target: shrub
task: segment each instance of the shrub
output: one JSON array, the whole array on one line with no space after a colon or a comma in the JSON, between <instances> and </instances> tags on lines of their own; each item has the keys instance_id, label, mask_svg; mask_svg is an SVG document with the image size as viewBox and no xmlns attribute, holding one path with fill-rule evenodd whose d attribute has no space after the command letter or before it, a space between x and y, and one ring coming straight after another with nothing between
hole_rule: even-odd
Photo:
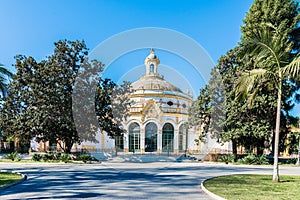
<instances>
[{"instance_id":1,"label":"shrub","mask_svg":"<svg viewBox=\"0 0 300 200\"><path fill-rule=\"evenodd\" d=\"M16 161L20 161L21 160L17 152L12 152L14 153L7 154L3 157L5 158L8 159L11 159L13 161L18 160Z\"/></svg>"},{"instance_id":2,"label":"shrub","mask_svg":"<svg viewBox=\"0 0 300 200\"><path fill-rule=\"evenodd\" d=\"M60 159L61 161L66 163L70 161L71 160L71 156L68 154L61 154Z\"/></svg>"},{"instance_id":3,"label":"shrub","mask_svg":"<svg viewBox=\"0 0 300 200\"><path fill-rule=\"evenodd\" d=\"M40 154L33 154L32 159L34 161L39 161L44 157Z\"/></svg>"},{"instance_id":4,"label":"shrub","mask_svg":"<svg viewBox=\"0 0 300 200\"><path fill-rule=\"evenodd\" d=\"M85 163L89 161L92 161L93 159L93 157L91 155L87 154L82 154L78 156L77 159L78 160L83 161Z\"/></svg>"},{"instance_id":5,"label":"shrub","mask_svg":"<svg viewBox=\"0 0 300 200\"><path fill-rule=\"evenodd\" d=\"M54 158L54 154L50 153L47 153L43 155L42 158L45 162L46 161L53 160Z\"/></svg>"},{"instance_id":6,"label":"shrub","mask_svg":"<svg viewBox=\"0 0 300 200\"><path fill-rule=\"evenodd\" d=\"M227 154L229 155L224 155L219 157L218 160L218 162L223 162L227 164L234 161L234 155L232 154Z\"/></svg>"},{"instance_id":7,"label":"shrub","mask_svg":"<svg viewBox=\"0 0 300 200\"><path fill-rule=\"evenodd\" d=\"M290 158L284 163L289 164L296 164L297 162L297 158Z\"/></svg>"},{"instance_id":8,"label":"shrub","mask_svg":"<svg viewBox=\"0 0 300 200\"><path fill-rule=\"evenodd\" d=\"M60 153L54 153L53 156L53 160L61 160L62 153L58 152Z\"/></svg>"},{"instance_id":9,"label":"shrub","mask_svg":"<svg viewBox=\"0 0 300 200\"><path fill-rule=\"evenodd\" d=\"M258 155L260 156L256 156L256 160L255 164L258 165L262 165L269 164L268 161L267 157L264 155Z\"/></svg>"},{"instance_id":10,"label":"shrub","mask_svg":"<svg viewBox=\"0 0 300 200\"><path fill-rule=\"evenodd\" d=\"M265 155L258 155L250 154L245 157L238 160L238 163L243 164L257 165L261 165L268 164L268 161Z\"/></svg>"}]
</instances>

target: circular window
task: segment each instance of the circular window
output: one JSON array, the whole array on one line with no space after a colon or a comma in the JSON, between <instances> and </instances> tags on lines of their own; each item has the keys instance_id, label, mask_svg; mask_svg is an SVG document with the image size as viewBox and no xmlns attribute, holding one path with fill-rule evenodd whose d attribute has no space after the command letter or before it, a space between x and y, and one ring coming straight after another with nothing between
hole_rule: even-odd
<instances>
[{"instance_id":1,"label":"circular window","mask_svg":"<svg viewBox=\"0 0 300 200\"><path fill-rule=\"evenodd\" d=\"M173 103L172 101L168 101L167 103L170 107L171 105L172 107Z\"/></svg>"},{"instance_id":2,"label":"circular window","mask_svg":"<svg viewBox=\"0 0 300 200\"><path fill-rule=\"evenodd\" d=\"M185 108L186 108L186 104L182 104L182 107Z\"/></svg>"}]
</instances>

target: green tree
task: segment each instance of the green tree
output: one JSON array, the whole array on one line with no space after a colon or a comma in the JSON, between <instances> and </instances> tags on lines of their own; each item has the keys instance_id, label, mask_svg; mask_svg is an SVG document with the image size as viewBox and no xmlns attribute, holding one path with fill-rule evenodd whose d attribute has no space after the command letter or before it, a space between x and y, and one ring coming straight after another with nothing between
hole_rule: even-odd
<instances>
[{"instance_id":1,"label":"green tree","mask_svg":"<svg viewBox=\"0 0 300 200\"><path fill-rule=\"evenodd\" d=\"M271 90L276 87L277 93L277 103L276 120L274 152L274 162L273 181L279 181L278 157L280 122L283 87L283 82L287 79L291 81L294 80L291 78L297 77L300 70L300 58L296 57L291 62L290 57L290 53L292 50L292 43L287 36L278 29L273 26L267 26L264 24L258 29L252 31L252 38L245 38L243 42L243 47L245 58L249 55L255 55L255 64L253 69L242 74L239 79L236 86L236 97L242 99L248 96L249 104L251 107L258 91L262 86Z\"/></svg>"},{"instance_id":2,"label":"green tree","mask_svg":"<svg viewBox=\"0 0 300 200\"><path fill-rule=\"evenodd\" d=\"M299 29L297 25L299 21L298 2L293 0L255 0L244 20L244 24L241 28L242 37L241 38L241 43L256 36L253 30L257 30L264 26L268 26L270 25L276 27L278 32L286 37L285 39L292 43L292 49L289 56L291 60L299 51ZM294 93L299 89L299 85L298 81L292 80L284 81L283 79L282 108L285 114L281 119L281 138L284 138L288 132L286 126L289 122L295 120L289 115L289 111L294 107L294 102L290 100ZM271 126L273 131L275 128L277 91L275 87L271 88L260 88L256 94L256 102L260 99L262 100L260 107L264 106L265 110L268 111L265 120ZM243 59L243 66L242 70L251 70L255 64L256 55L247 54L247 59ZM284 142L280 141L282 145Z\"/></svg>"},{"instance_id":3,"label":"green tree","mask_svg":"<svg viewBox=\"0 0 300 200\"><path fill-rule=\"evenodd\" d=\"M55 43L54 53L45 60L38 62L32 57L20 56L16 56L16 66L17 72L15 77L10 85L10 93L1 111L2 117L2 128L7 136L12 135L20 141L28 141L26 144L28 148L30 138L35 136L44 141L49 141L51 145L61 141L65 144L60 147L66 152L70 152L73 143L79 140L74 123L72 115L72 96L73 84L75 80L77 72L87 53L87 49L84 42L74 41L74 42L63 40Z\"/></svg>"},{"instance_id":4,"label":"green tree","mask_svg":"<svg viewBox=\"0 0 300 200\"><path fill-rule=\"evenodd\" d=\"M7 93L7 79L12 78L13 76L13 74L5 68L4 68L2 64L0 62L0 90L2 94L3 97L5 97Z\"/></svg>"},{"instance_id":5,"label":"green tree","mask_svg":"<svg viewBox=\"0 0 300 200\"><path fill-rule=\"evenodd\" d=\"M211 111L211 100L209 91L208 86L205 86L204 88L200 90L200 93L197 99L192 104L189 109L188 114L188 125L191 127L201 127L202 125L202 132L201 132L200 136L196 142L205 142L205 139L209 130L210 125Z\"/></svg>"},{"instance_id":6,"label":"green tree","mask_svg":"<svg viewBox=\"0 0 300 200\"><path fill-rule=\"evenodd\" d=\"M264 143L269 137L271 131L271 127L272 106L268 106L274 102L267 101L268 97L266 94L262 93L258 96L256 101L251 108L246 107L245 101L238 101L235 99L234 84L236 81L241 70L243 70L243 62L238 58L239 47L236 47L235 49L228 51L226 55L220 58L217 66L216 67L221 75L224 86L224 94L226 98L226 101L223 106L226 117L217 122L223 126L221 137L223 141L228 141L230 138L233 143L233 148L235 151L235 144L244 146L251 154L255 146L259 155L262 154L262 150L264 149ZM266 105L265 110L257 109L262 105ZM212 81L216 78L212 77Z\"/></svg>"},{"instance_id":7,"label":"green tree","mask_svg":"<svg viewBox=\"0 0 300 200\"><path fill-rule=\"evenodd\" d=\"M99 76L103 70L104 65L98 61L94 60L90 63L87 58L84 62L79 75L76 79L75 88L73 92L73 114L77 130L79 133L81 141L87 141L98 142L96 138L96 132L106 132L111 137L120 136L126 131L122 126L122 122L127 118L128 114L130 101L129 96L131 92L131 85L128 81L119 86L111 80L107 78L103 78ZM90 90L94 87L94 91Z\"/></svg>"},{"instance_id":8,"label":"green tree","mask_svg":"<svg viewBox=\"0 0 300 200\"><path fill-rule=\"evenodd\" d=\"M105 131L109 136L113 138L116 136L120 136L126 131L123 127L122 123L127 117L129 112L130 99L128 95L131 93L131 84L128 82L124 82L120 87L115 83L109 79L101 79L97 87L96 98L96 115L98 118L98 123L102 131Z\"/></svg>"},{"instance_id":9,"label":"green tree","mask_svg":"<svg viewBox=\"0 0 300 200\"><path fill-rule=\"evenodd\" d=\"M247 38L253 38L253 30L260 29L262 24L271 24L278 29L279 32L290 38L290 40L293 44L292 48L295 52L299 52L299 34L300 29L296 26L299 22L298 1L294 0L255 0L244 20L243 19L244 24L241 28L242 37L241 38L242 41L247 40Z\"/></svg>"},{"instance_id":10,"label":"green tree","mask_svg":"<svg viewBox=\"0 0 300 200\"><path fill-rule=\"evenodd\" d=\"M259 106L265 109L274 107L271 111L274 117L269 117L273 121L272 130L275 130L275 137L273 137L275 162L277 162L279 137L279 130L283 133L287 131L287 124L294 120L289 115L289 111L294 105L291 99L292 95L299 89L299 83L297 79L284 77L282 69L292 61L298 53L299 49L299 28L297 25L299 21L298 2L293 0L255 0L244 20L244 24L241 28L242 35L241 44L243 50L241 56L243 60L244 71L248 71L248 75L243 74L239 80L240 88L238 94L242 97L248 96L248 103L251 107L256 103L252 100L258 101L259 97L266 96L264 103ZM255 82L254 78L262 78L259 80L268 80L266 73L273 82L278 84L273 85ZM274 162L274 169L273 180L278 182L278 165ZM240 83L251 80L258 85L249 85L244 88ZM284 118L280 118L280 113L282 109ZM280 106L278 105L280 95Z\"/></svg>"},{"instance_id":11,"label":"green tree","mask_svg":"<svg viewBox=\"0 0 300 200\"><path fill-rule=\"evenodd\" d=\"M271 127L268 120L270 110L266 109L266 110L257 109L264 101L265 96L258 98L252 109L248 108L244 100L243 102L235 100L234 83L236 81L242 67L242 63L237 56L239 48L237 48L228 51L225 56L222 56L219 60L217 65L213 69L211 73L211 77L207 86L199 92L200 94L197 100L192 106L193 112L190 113L190 121L199 123L203 120L203 116L209 116L209 120L205 130L211 132L213 137L222 143L231 141L232 143L233 154L237 155L237 145L241 145L250 151L255 147L260 150L264 148L264 141L269 138Z\"/></svg>"},{"instance_id":12,"label":"green tree","mask_svg":"<svg viewBox=\"0 0 300 200\"><path fill-rule=\"evenodd\" d=\"M99 126L112 136L116 133L123 132L118 127L117 119L112 117L111 111L112 100L127 101L114 95L128 89L128 86L120 87L108 79L102 80L99 73L103 71L103 64L97 61L89 62L87 56L87 49L83 41L69 41L63 40L55 43L54 53L45 60L38 62L31 57L21 56L16 56L16 65L17 73L10 86L10 92L1 110L1 126L6 136L12 136L28 149L30 139L37 135L39 140L48 141L56 146L57 142L64 151L69 153L74 143L86 140L95 141L95 132ZM88 129L83 129L74 122L79 119L74 117L74 113L79 107L75 105L79 105L84 106L84 112L89 112L93 114L96 119L96 122L84 117L89 115L86 113L81 113L80 119L85 126L87 124ZM82 77L77 77L80 69L86 74ZM75 104L76 96L83 96L78 100L84 100ZM95 91L91 91L92 84L96 84ZM85 130L84 134L78 134L78 130ZM124 107L120 114L127 111Z\"/></svg>"}]
</instances>

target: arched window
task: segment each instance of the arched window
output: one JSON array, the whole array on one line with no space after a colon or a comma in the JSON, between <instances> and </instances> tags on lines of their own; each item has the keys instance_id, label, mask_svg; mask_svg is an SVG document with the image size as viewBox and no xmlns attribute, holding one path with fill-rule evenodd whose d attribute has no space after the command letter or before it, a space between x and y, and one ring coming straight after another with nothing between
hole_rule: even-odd
<instances>
[{"instance_id":1,"label":"arched window","mask_svg":"<svg viewBox=\"0 0 300 200\"><path fill-rule=\"evenodd\" d=\"M179 144L178 144L179 146L178 147L180 152L185 152L183 151L187 150L187 143L188 129L188 125L186 124L182 124L179 128Z\"/></svg>"},{"instance_id":2,"label":"arched window","mask_svg":"<svg viewBox=\"0 0 300 200\"><path fill-rule=\"evenodd\" d=\"M174 148L174 128L172 124L168 123L167 123L163 126L162 139L162 151L165 152L173 152Z\"/></svg>"},{"instance_id":3,"label":"arched window","mask_svg":"<svg viewBox=\"0 0 300 200\"><path fill-rule=\"evenodd\" d=\"M119 151L123 151L124 149L124 136L122 135L120 136L115 136L115 142L116 150Z\"/></svg>"},{"instance_id":4,"label":"arched window","mask_svg":"<svg viewBox=\"0 0 300 200\"><path fill-rule=\"evenodd\" d=\"M157 125L155 123L151 122L147 124L145 128L145 152L153 152L157 151Z\"/></svg>"},{"instance_id":5,"label":"arched window","mask_svg":"<svg viewBox=\"0 0 300 200\"><path fill-rule=\"evenodd\" d=\"M129 151L132 152L139 152L140 150L140 127L138 123L134 122L135 123L131 123L129 127Z\"/></svg>"},{"instance_id":6,"label":"arched window","mask_svg":"<svg viewBox=\"0 0 300 200\"><path fill-rule=\"evenodd\" d=\"M150 65L150 72L153 73L154 71L154 64L152 62Z\"/></svg>"}]
</instances>

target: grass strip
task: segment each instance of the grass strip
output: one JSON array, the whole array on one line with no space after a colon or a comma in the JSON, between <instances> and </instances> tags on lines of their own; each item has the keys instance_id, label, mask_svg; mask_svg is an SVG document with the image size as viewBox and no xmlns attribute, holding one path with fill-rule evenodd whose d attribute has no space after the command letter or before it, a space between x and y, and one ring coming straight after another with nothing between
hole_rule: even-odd
<instances>
[{"instance_id":1,"label":"grass strip","mask_svg":"<svg viewBox=\"0 0 300 200\"><path fill-rule=\"evenodd\" d=\"M0 186L4 186L8 184L9 184L21 179L23 177L19 174L18 174L7 172L0 172Z\"/></svg>"},{"instance_id":2,"label":"grass strip","mask_svg":"<svg viewBox=\"0 0 300 200\"><path fill-rule=\"evenodd\" d=\"M206 189L217 195L229 200L267 200L265 199L280 200L278 199L291 200L300 199L300 195L299 191L300 185L300 176L280 176L280 183L272 182L272 175L231 175L229 176L223 176L217 177L207 180L203 183Z\"/></svg>"}]
</instances>

